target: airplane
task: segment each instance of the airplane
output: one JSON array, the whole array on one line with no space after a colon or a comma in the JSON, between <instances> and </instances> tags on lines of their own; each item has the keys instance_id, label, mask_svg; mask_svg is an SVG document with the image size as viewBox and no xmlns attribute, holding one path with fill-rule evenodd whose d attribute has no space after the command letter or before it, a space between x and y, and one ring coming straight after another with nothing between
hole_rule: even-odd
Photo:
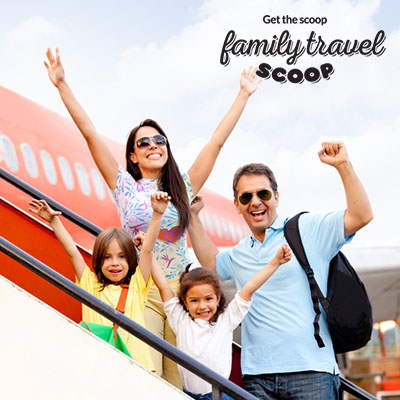
<instances>
[{"instance_id":1,"label":"airplane","mask_svg":"<svg viewBox=\"0 0 400 400\"><path fill-rule=\"evenodd\" d=\"M94 224L103 229L112 226L121 226L117 212L107 186L97 169L85 142L74 122L0 85L0 167ZM2 182L0 192L0 235L73 281L74 274L68 259L49 226L28 212L30 197L7 182ZM375 244L362 243L353 245L346 245L343 249L364 282L372 304L374 321L400 320L400 243ZM199 214L208 235L218 248L231 247L251 232L243 220L237 213L232 201L204 187L200 192L205 200L205 207ZM0 274L18 285L77 323L81 320L81 304L4 254L0 251ZM86 262L90 265L91 251L95 236L65 219L64 224L77 244ZM103 137L120 165L125 166L123 145ZM228 297L236 290L232 285L227 285ZM233 382L240 383L240 371L236 372ZM240 341L240 331L234 338ZM234 359L239 362L238 355L234 353Z\"/></svg>"},{"instance_id":2,"label":"airplane","mask_svg":"<svg viewBox=\"0 0 400 400\"><path fill-rule=\"evenodd\" d=\"M10 90L0 86L0 166L22 180L103 229L112 226L121 226L117 212L107 186L97 169L85 142L73 121L43 107ZM374 309L374 321L393 320L400 320L400 243L371 245L367 243L363 244L345 246L343 251L354 265L367 288ZM249 234L249 229L241 217L237 214L232 201L204 187L201 192L205 200L205 206L200 215L206 232L217 247L222 248L233 246L241 239ZM2 183L0 197L25 213L28 208L29 197L10 185ZM89 254L94 242L94 236L66 220L65 225L76 242ZM120 164L125 166L124 145L104 137L107 144ZM32 234L20 236L23 247L30 243L33 239ZM1 232L6 238L9 227L2 225ZM32 214L26 213L30 218L36 219ZM68 274L73 280L73 273ZM3 212L0 217L3 221Z\"/></svg>"},{"instance_id":3,"label":"airplane","mask_svg":"<svg viewBox=\"0 0 400 400\"><path fill-rule=\"evenodd\" d=\"M3 87L0 87L0 167L101 228L105 229L112 226L121 227L121 223L107 185L98 171L84 140L73 122ZM234 210L233 202L205 188L201 191L206 203L201 213L202 220L208 234L218 247L227 247L235 244L249 232L246 224ZM36 219L34 215L27 213L30 197L22 193L10 184L2 183L0 197L10 205L24 213L26 217ZM75 241L87 253L92 249L95 237L71 222L65 220L65 225ZM124 146L105 137L104 139L119 163L125 165ZM29 233L18 236L22 248L34 250L32 242L36 234L34 229ZM10 232L10 225L2 224L1 233L6 239ZM58 298L54 291L53 297L37 291L33 294L48 298ZM67 268L60 268L67 276L74 280L72 272ZM67 303L62 307L58 307L59 311L68 314ZM20 277L19 282L25 288L27 283ZM3 207L0 219L5 220ZM19 274L26 274L19 268ZM10 263L5 258L2 263Z\"/></svg>"}]
</instances>

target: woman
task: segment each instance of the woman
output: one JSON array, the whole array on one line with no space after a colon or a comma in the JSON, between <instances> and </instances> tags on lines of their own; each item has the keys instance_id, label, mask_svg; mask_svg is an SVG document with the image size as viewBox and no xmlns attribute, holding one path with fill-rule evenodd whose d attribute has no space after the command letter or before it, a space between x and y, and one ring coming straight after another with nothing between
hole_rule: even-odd
<instances>
[{"instance_id":1,"label":"woman","mask_svg":"<svg viewBox=\"0 0 400 400\"><path fill-rule=\"evenodd\" d=\"M162 267L172 289L177 292L180 274L189 262L186 239L186 229L189 223L190 215L189 204L204 184L211 172L219 152L238 121L251 94L254 93L261 81L256 76L256 69L250 68L242 72L239 92L231 107L218 126L209 141L200 152L187 174L181 175L174 159L165 133L155 121L147 119L132 130L127 141L126 152L127 170L119 166L102 138L98 133L89 117L75 98L66 81L58 49L55 56L49 48L46 53L48 62L44 62L51 82L56 86L63 102L86 141L93 158L102 175L112 192L117 205L123 228L127 230L133 238L139 230L146 231L151 219L152 213L150 195L159 190L167 191L171 197L171 201L164 215L159 236L154 251L156 258ZM175 345L175 337L166 320L158 290L154 285L149 291L148 300L145 311L145 320L147 328L160 337ZM153 349L152 354L157 373L178 387L181 387L176 364Z\"/></svg>"}]
</instances>

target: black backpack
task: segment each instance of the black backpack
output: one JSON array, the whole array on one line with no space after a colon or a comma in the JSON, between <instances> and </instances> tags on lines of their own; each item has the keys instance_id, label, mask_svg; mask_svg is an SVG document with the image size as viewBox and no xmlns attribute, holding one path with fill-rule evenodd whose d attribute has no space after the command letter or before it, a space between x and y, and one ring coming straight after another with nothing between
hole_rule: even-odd
<instances>
[{"instance_id":1,"label":"black backpack","mask_svg":"<svg viewBox=\"0 0 400 400\"><path fill-rule=\"evenodd\" d=\"M371 305L364 286L354 269L341 251L331 260L329 270L327 297L324 297L314 277L314 273L308 262L300 236L298 222L301 212L287 221L284 230L284 235L290 247L306 274L309 282L314 311L316 315L313 323L314 327L314 335L319 347L326 347L319 333L319 319L321 312L318 303L321 303L326 315L335 353L342 353L359 349L367 344L371 337L373 322Z\"/></svg>"}]
</instances>

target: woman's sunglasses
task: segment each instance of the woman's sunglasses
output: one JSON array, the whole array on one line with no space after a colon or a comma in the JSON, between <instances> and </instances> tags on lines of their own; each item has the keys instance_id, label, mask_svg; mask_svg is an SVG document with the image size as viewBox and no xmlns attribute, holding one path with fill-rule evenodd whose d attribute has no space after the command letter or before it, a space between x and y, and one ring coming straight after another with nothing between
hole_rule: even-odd
<instances>
[{"instance_id":1,"label":"woman's sunglasses","mask_svg":"<svg viewBox=\"0 0 400 400\"><path fill-rule=\"evenodd\" d=\"M151 137L142 137L136 141L136 147L142 149L149 147L151 145L151 141L153 141L155 145L160 146L165 146L167 143L167 138L164 136L159 134Z\"/></svg>"},{"instance_id":2,"label":"woman's sunglasses","mask_svg":"<svg viewBox=\"0 0 400 400\"><path fill-rule=\"evenodd\" d=\"M272 193L271 191L266 189L262 189L255 193L260 200L265 201L269 201L272 197ZM253 193L249 192L243 192L238 198L239 202L243 205L247 205L251 200L253 197Z\"/></svg>"}]
</instances>

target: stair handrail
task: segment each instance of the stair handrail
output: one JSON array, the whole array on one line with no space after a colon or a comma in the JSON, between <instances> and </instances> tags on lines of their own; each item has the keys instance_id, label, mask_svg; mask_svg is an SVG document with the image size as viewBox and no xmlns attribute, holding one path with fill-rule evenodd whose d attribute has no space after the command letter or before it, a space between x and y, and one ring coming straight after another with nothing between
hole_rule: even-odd
<instances>
[{"instance_id":1,"label":"stair handrail","mask_svg":"<svg viewBox=\"0 0 400 400\"><path fill-rule=\"evenodd\" d=\"M0 250L4 253L74 298L105 317L125 330L165 355L182 366L213 385L213 399L219 399L218 394L222 391L239 400L257 400L257 398L237 385L213 371L177 348L152 333L120 312L103 302L54 270L10 242L0 235Z\"/></svg>"},{"instance_id":2,"label":"stair handrail","mask_svg":"<svg viewBox=\"0 0 400 400\"><path fill-rule=\"evenodd\" d=\"M8 172L4 169L0 167L0 177L29 195L39 200L44 199L51 207L57 211L61 211L63 216L90 233L96 236L103 230L97 226L61 204L38 190L17 177Z\"/></svg>"},{"instance_id":3,"label":"stair handrail","mask_svg":"<svg viewBox=\"0 0 400 400\"><path fill-rule=\"evenodd\" d=\"M230 381L221 376L168 343L98 299L81 288L63 276L0 236L0 250L26 267L76 299L98 312L110 320L148 344L182 366L206 380L213 385L213 399L218 400L220 395L220 387L227 383L229 386L233 385L234 389L238 388L243 393L252 397L237 397L237 399L256 400L256 398L246 391ZM64 206L15 176L0 167L0 177L36 199L43 199L54 209L62 212L63 216L95 236L100 233L102 229ZM340 377L341 391L345 391L353 395L358 399L363 400L378 400L372 395L345 378ZM85 296L91 297L95 302L102 303L92 307L88 302L86 302ZM217 383L212 383L216 377L222 379L223 384ZM231 388L223 387L224 392L231 394ZM74 295L75 290L79 290L77 296L83 296L82 300ZM211 381L203 374L204 369L206 374L210 373ZM106 310L107 315L102 313L102 307ZM200 374L193 371L199 367ZM101 307L97 309L94 307Z\"/></svg>"}]
</instances>

